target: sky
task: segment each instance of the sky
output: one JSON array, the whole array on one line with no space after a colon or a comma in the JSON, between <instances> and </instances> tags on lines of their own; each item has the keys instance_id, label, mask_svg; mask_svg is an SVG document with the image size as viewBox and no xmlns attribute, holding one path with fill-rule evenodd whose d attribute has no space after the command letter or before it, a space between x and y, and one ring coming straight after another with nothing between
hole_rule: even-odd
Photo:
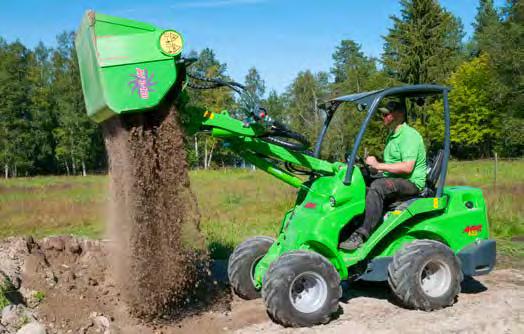
<instances>
[{"instance_id":1,"label":"sky","mask_svg":"<svg viewBox=\"0 0 524 334\"><path fill-rule=\"evenodd\" d=\"M234 0L164 0L144 1L122 0L89 1L85 0L0 0L0 36L10 42L18 39L27 46L32 48L40 41L49 46L55 45L55 36L65 30L76 30L85 11L91 9L101 13L147 22L166 29L171 28L183 34L186 43L184 52L210 47L214 50L218 60L227 64L227 74L237 81L243 82L249 68L255 66L266 83L266 91L274 89L281 94L301 70L329 71L332 65L332 55L342 39L351 39L362 45L363 52L369 56L380 57L384 38L392 24L389 15L399 15L400 6L397 0ZM441 5L462 20L466 34L465 39L470 38L478 0L440 0ZM501 6L505 0L495 0L495 6Z\"/></svg>"}]
</instances>

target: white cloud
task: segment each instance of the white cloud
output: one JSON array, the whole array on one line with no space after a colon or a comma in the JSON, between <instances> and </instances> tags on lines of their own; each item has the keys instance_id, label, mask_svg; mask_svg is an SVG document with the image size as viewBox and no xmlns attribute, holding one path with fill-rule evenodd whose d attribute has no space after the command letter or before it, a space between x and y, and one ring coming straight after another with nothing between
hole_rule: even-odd
<instances>
[{"instance_id":1,"label":"white cloud","mask_svg":"<svg viewBox=\"0 0 524 334\"><path fill-rule=\"evenodd\" d=\"M250 5L262 3L267 2L267 0L207 0L203 1L190 1L178 3L171 6L173 8L209 8L226 7L242 5Z\"/></svg>"}]
</instances>

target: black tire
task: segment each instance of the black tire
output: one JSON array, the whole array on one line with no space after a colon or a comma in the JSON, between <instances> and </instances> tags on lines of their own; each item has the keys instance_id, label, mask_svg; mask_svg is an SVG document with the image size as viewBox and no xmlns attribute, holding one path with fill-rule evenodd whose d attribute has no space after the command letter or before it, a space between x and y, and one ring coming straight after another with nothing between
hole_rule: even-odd
<instances>
[{"instance_id":1,"label":"black tire","mask_svg":"<svg viewBox=\"0 0 524 334\"><path fill-rule=\"evenodd\" d=\"M252 275L253 266L263 257L274 242L274 239L266 236L258 236L246 240L237 246L229 258L228 265L228 277L231 285L235 293L242 298L247 300L259 298L260 296L260 291L256 289L253 284Z\"/></svg>"},{"instance_id":2,"label":"black tire","mask_svg":"<svg viewBox=\"0 0 524 334\"><path fill-rule=\"evenodd\" d=\"M332 316L338 309L338 303L342 293L339 274L329 260L317 253L309 251L293 251L284 254L271 264L265 276L262 290L262 294L269 316L276 322L282 325L296 327L317 325L329 322ZM308 276L323 280L322 287L322 297L311 303L301 305L314 305L306 312L299 309L291 296L297 292L291 288L301 285L301 280ZM302 291L309 291L302 284Z\"/></svg>"},{"instance_id":3,"label":"black tire","mask_svg":"<svg viewBox=\"0 0 524 334\"><path fill-rule=\"evenodd\" d=\"M430 311L453 305L460 290L460 284L463 279L460 262L449 247L440 242L429 240L417 240L406 245L396 253L388 268L388 281L395 297L402 305L408 308Z\"/></svg>"}]
</instances>

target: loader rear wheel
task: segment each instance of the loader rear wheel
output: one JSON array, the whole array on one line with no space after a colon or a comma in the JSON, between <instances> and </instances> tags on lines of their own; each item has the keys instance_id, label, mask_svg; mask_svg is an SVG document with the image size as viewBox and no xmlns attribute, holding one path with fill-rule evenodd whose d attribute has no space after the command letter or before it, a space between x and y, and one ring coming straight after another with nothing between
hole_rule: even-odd
<instances>
[{"instance_id":1,"label":"loader rear wheel","mask_svg":"<svg viewBox=\"0 0 524 334\"><path fill-rule=\"evenodd\" d=\"M342 290L340 286L340 276L329 260L317 253L309 251L293 251L284 254L271 264L265 277L262 289L262 294L269 316L276 322L285 326L297 327L314 325L329 322L333 313L337 312L339 300L342 294Z\"/></svg>"},{"instance_id":2,"label":"loader rear wheel","mask_svg":"<svg viewBox=\"0 0 524 334\"><path fill-rule=\"evenodd\" d=\"M259 298L260 296L260 291L256 289L253 283L253 279L254 269L259 260L263 257L274 242L274 238L263 236L258 236L246 240L236 247L229 259L228 266L228 277L231 285L235 293L242 298L247 300Z\"/></svg>"},{"instance_id":3,"label":"loader rear wheel","mask_svg":"<svg viewBox=\"0 0 524 334\"><path fill-rule=\"evenodd\" d=\"M394 257L388 268L388 281L394 295L401 304L408 308L430 311L443 308L452 305L460 291L460 286L463 276L458 259L449 247L440 242L429 240L418 240L404 246Z\"/></svg>"}]
</instances>

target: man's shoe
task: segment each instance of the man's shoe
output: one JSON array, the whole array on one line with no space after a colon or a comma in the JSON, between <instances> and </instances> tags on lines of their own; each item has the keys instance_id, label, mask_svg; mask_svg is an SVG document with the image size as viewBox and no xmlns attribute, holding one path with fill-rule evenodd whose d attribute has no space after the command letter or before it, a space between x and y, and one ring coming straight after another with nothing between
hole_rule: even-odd
<instances>
[{"instance_id":1,"label":"man's shoe","mask_svg":"<svg viewBox=\"0 0 524 334\"><path fill-rule=\"evenodd\" d=\"M347 250L354 250L364 243L364 238L360 233L356 232L355 232L351 234L351 235L347 240L341 243L340 242L339 248Z\"/></svg>"}]
</instances>

